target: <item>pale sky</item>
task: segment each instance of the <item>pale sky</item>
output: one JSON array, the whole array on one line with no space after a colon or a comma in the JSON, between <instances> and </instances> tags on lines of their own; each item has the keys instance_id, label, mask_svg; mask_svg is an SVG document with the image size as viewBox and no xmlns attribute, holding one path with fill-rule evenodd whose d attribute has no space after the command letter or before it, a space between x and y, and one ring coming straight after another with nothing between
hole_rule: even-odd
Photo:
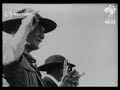
<instances>
[{"instance_id":1,"label":"pale sky","mask_svg":"<svg viewBox=\"0 0 120 90\"><path fill-rule=\"evenodd\" d=\"M24 8L29 8L37 10L39 10L39 14L43 17L48 18L54 20L57 24L57 28L53 31L49 33L45 34L45 38L41 44L39 50L35 51L31 53L33 56L37 61L37 65L39 66L43 64L44 64L45 59L49 57L50 55L59 54L64 56L72 63L76 65L76 69L81 73L85 72L85 76L81 78L79 82L79 86L117 86L118 78L118 48L118 33L117 24L118 20L117 15L118 11L117 6L116 4L111 4L116 7L116 11L112 18L116 20L116 24L105 24L105 20L107 19L107 15L104 11L105 8L109 6L109 4L3 4L3 9L2 7L3 12L3 16L2 21L9 19L9 17L5 17L5 12L8 11L15 12Z\"/></svg>"}]
</instances>

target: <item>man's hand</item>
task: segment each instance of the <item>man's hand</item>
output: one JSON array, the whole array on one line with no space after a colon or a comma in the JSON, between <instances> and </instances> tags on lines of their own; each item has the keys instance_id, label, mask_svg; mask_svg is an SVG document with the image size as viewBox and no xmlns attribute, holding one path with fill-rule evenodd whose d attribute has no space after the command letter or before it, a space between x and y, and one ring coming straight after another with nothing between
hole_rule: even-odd
<instances>
[{"instance_id":1,"label":"man's hand","mask_svg":"<svg viewBox=\"0 0 120 90\"><path fill-rule=\"evenodd\" d=\"M25 17L22 21L22 25L26 27L28 31L29 29L31 33L32 32L38 24L39 21L37 17L36 18L36 14L39 12L37 11L38 12L33 12L32 14Z\"/></svg>"},{"instance_id":2,"label":"man's hand","mask_svg":"<svg viewBox=\"0 0 120 90\"><path fill-rule=\"evenodd\" d=\"M79 71L74 70L72 71L67 75L65 77L63 81L62 82L61 87L77 87L79 83L79 78L82 76L77 72Z\"/></svg>"}]
</instances>

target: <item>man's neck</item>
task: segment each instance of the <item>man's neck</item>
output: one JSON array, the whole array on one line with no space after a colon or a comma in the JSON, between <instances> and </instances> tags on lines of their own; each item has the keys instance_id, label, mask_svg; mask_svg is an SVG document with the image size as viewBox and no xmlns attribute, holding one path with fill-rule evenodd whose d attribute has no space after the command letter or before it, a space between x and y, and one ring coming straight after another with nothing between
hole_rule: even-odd
<instances>
[{"instance_id":1,"label":"man's neck","mask_svg":"<svg viewBox=\"0 0 120 90\"><path fill-rule=\"evenodd\" d=\"M29 48L26 44L24 51L25 53L29 53L33 50L29 49Z\"/></svg>"},{"instance_id":2,"label":"man's neck","mask_svg":"<svg viewBox=\"0 0 120 90\"><path fill-rule=\"evenodd\" d=\"M27 50L28 49L24 49L24 53L28 55L26 56L31 63L35 63L36 61L32 56Z\"/></svg>"}]
</instances>

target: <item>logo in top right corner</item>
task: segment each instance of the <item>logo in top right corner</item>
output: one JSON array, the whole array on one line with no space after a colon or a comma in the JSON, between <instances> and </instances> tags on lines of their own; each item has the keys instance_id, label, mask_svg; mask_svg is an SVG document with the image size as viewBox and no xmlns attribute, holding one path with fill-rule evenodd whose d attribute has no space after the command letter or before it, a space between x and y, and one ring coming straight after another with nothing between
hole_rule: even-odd
<instances>
[{"instance_id":1,"label":"logo in top right corner","mask_svg":"<svg viewBox=\"0 0 120 90\"><path fill-rule=\"evenodd\" d=\"M115 14L116 8L112 5L110 4L108 8L107 6L104 10L104 12L105 12L107 16L107 20L105 20L105 24L115 24L115 20L113 18L114 12Z\"/></svg>"}]
</instances>

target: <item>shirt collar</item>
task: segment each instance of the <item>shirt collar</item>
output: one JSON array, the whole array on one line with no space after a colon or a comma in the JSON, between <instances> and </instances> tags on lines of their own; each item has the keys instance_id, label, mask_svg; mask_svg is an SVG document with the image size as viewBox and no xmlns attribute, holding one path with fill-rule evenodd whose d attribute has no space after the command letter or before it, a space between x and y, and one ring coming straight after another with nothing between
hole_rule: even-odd
<instances>
[{"instance_id":1,"label":"shirt collar","mask_svg":"<svg viewBox=\"0 0 120 90\"><path fill-rule=\"evenodd\" d=\"M49 77L51 79L55 82L57 86L60 86L60 82L57 81L52 75L46 74L45 76Z\"/></svg>"},{"instance_id":2,"label":"shirt collar","mask_svg":"<svg viewBox=\"0 0 120 90\"><path fill-rule=\"evenodd\" d=\"M29 53L25 52L24 53L28 59L31 63L36 63L36 61Z\"/></svg>"}]
</instances>

